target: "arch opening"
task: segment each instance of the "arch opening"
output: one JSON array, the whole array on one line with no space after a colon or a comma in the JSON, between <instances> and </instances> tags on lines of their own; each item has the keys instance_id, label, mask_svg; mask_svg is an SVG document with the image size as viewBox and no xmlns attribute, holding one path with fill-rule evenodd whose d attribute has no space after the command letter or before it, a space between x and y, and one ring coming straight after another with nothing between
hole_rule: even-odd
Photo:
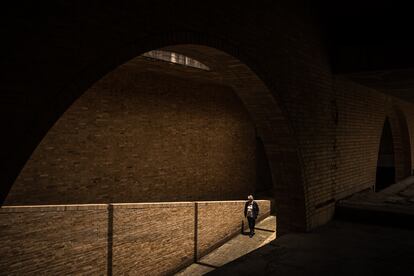
<instances>
[{"instance_id":1,"label":"arch opening","mask_svg":"<svg viewBox=\"0 0 414 276\"><path fill-rule=\"evenodd\" d=\"M395 158L393 138L391 127L391 125L388 118L386 118L383 127L380 142L378 157L376 175L375 191L380 191L395 183L396 177Z\"/></svg>"},{"instance_id":2,"label":"arch opening","mask_svg":"<svg viewBox=\"0 0 414 276\"><path fill-rule=\"evenodd\" d=\"M404 113L399 108L395 108L395 112L397 117L397 120L396 124L399 130L399 134L396 139L399 139L399 143L398 150L400 156L398 159L399 164L397 174L396 172L397 177L397 181L401 180L411 175L412 175L411 145L409 130L406 117Z\"/></svg>"},{"instance_id":3,"label":"arch opening","mask_svg":"<svg viewBox=\"0 0 414 276\"><path fill-rule=\"evenodd\" d=\"M410 137L407 122L404 114L398 107L394 106L393 109L386 118L383 128L380 144L378 159L376 186L375 190L379 191L387 187L392 184L400 181L411 175L411 154Z\"/></svg>"}]
</instances>

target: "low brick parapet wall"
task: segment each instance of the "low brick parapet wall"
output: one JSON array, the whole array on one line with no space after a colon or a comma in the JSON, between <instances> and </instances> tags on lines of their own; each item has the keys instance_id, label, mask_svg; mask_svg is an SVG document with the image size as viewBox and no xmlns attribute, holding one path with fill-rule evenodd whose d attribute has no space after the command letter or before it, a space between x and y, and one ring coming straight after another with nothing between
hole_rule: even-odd
<instances>
[{"instance_id":1,"label":"low brick parapet wall","mask_svg":"<svg viewBox=\"0 0 414 276\"><path fill-rule=\"evenodd\" d=\"M175 272L206 254L240 232L244 218L243 211L245 201L200 201L196 202L123 203L110 204L54 205L20 206L4 206L0 208L0 270L9 274L122 274L135 273L143 275L157 275ZM272 203L268 200L258 200L262 218L270 213Z\"/></svg>"}]
</instances>

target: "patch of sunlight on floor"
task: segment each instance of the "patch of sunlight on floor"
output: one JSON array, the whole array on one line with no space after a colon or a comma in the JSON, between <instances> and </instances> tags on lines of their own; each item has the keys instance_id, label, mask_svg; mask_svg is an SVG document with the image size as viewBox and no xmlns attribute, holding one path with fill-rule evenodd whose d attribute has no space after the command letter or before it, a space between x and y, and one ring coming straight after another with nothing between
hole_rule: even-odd
<instances>
[{"instance_id":1,"label":"patch of sunlight on floor","mask_svg":"<svg viewBox=\"0 0 414 276\"><path fill-rule=\"evenodd\" d=\"M200 259L198 262L187 267L176 274L181 276L188 275L202 275L228 263L248 253L269 243L276 238L276 216L270 216L256 224L255 234L252 239L247 235L240 234L226 243Z\"/></svg>"}]
</instances>

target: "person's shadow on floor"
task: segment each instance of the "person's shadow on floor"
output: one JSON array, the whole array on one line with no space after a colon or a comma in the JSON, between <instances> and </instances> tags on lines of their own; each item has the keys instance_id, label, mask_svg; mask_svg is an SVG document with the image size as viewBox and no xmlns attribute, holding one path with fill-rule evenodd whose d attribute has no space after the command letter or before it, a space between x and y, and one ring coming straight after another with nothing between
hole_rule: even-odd
<instances>
[{"instance_id":1,"label":"person's shadow on floor","mask_svg":"<svg viewBox=\"0 0 414 276\"><path fill-rule=\"evenodd\" d=\"M250 235L250 230L249 232L247 228L247 231L245 231L244 222L244 220L242 220L241 225L241 234L244 235Z\"/></svg>"}]
</instances>

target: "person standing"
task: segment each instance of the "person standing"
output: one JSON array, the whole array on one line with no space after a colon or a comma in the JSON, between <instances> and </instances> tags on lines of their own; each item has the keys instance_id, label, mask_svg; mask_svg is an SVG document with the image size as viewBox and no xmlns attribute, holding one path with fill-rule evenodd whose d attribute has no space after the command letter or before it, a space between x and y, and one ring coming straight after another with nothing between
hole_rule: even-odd
<instances>
[{"instance_id":1,"label":"person standing","mask_svg":"<svg viewBox=\"0 0 414 276\"><path fill-rule=\"evenodd\" d=\"M248 201L245 203L244 214L248 221L250 232L249 237L252 238L255 233L254 229L255 227L255 222L258 216L259 212L259 207L257 203L254 200L252 195L249 195L248 197Z\"/></svg>"}]
</instances>

